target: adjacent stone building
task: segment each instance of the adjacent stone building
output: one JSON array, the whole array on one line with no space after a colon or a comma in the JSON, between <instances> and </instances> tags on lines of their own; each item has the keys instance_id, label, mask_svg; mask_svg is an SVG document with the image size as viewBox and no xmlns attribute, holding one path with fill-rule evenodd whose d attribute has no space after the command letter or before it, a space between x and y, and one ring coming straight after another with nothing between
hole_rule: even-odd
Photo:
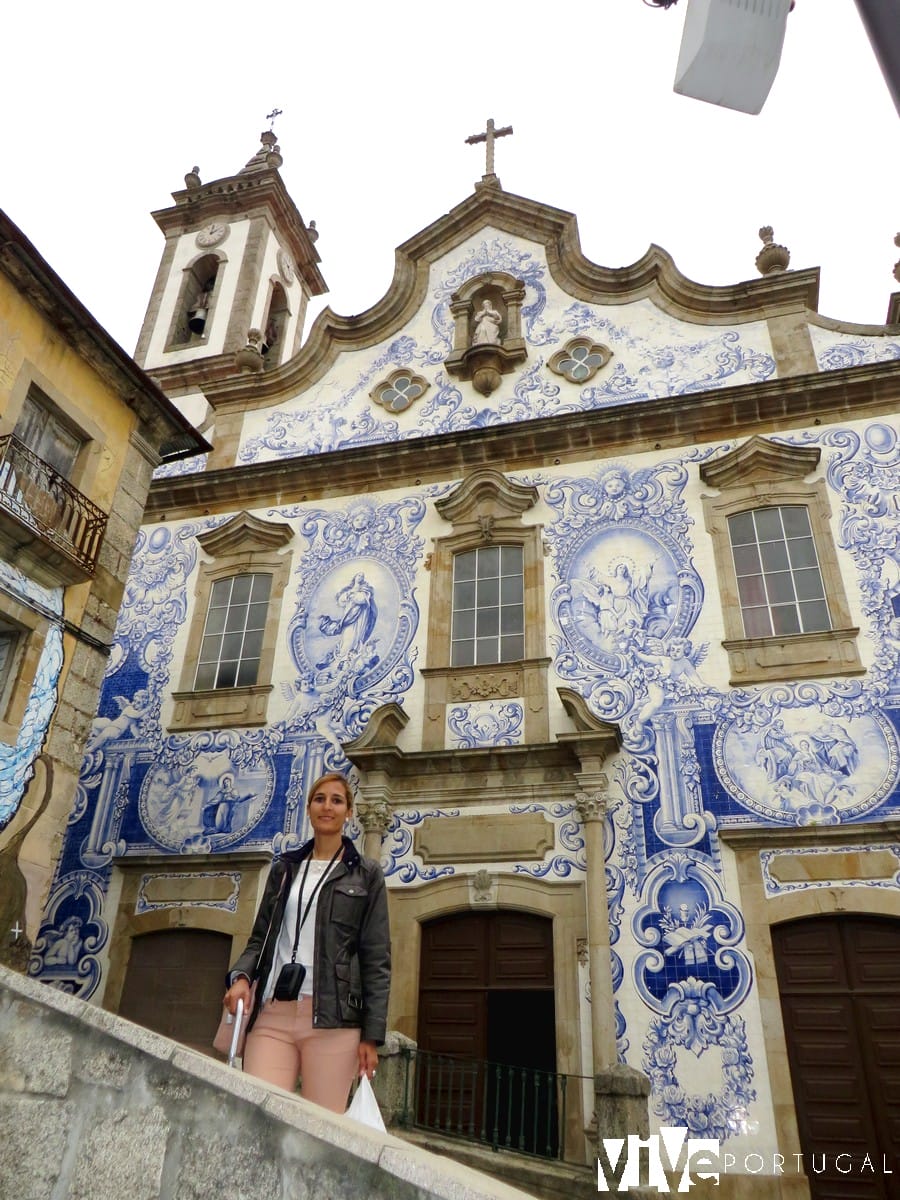
<instances>
[{"instance_id":1,"label":"adjacent stone building","mask_svg":"<svg viewBox=\"0 0 900 1200\"><path fill-rule=\"evenodd\" d=\"M207 445L158 387L97 323L12 221L0 212L0 923L0 961L26 965L30 946L27 934L36 932L66 823L79 806L79 771L113 641L114 628L153 470L160 464L200 453ZM121 697L116 719L124 724L133 699Z\"/></svg>"},{"instance_id":2,"label":"adjacent stone building","mask_svg":"<svg viewBox=\"0 0 900 1200\"><path fill-rule=\"evenodd\" d=\"M574 215L505 192L491 167L468 198L397 249L394 281L381 301L352 319L324 310L302 339L307 300L324 290L314 236L285 191L272 134L237 175L203 184L195 170L156 221L167 238L137 357L212 445L209 455L158 468L125 590L111 660L30 971L44 980L203 1046L217 1015L223 970L247 934L271 854L305 839L305 791L322 769L350 769L358 787L355 835L383 863L389 886L396 962L389 1024L428 1050L555 1071L568 1079L565 1120L550 1149L589 1163L595 1076L614 1086L617 1062L649 1077L651 1121L719 1139L735 1161L722 1196L799 1197L848 1195L834 1168L814 1176L808 1155L847 1151L861 1195L889 1196L890 1180L864 1171L864 1153L897 1155L898 1114L900 582L900 310L895 296L885 327L844 324L817 314L818 271L789 269L788 254L764 228L758 277L722 288L689 281L658 246L629 268L604 269L583 257Z\"/></svg>"}]
</instances>

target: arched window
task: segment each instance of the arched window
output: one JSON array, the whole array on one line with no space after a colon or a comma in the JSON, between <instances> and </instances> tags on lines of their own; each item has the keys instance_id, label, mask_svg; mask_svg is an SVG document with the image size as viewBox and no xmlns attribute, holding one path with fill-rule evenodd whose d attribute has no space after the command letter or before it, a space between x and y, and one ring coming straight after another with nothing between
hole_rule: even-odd
<instances>
[{"instance_id":1,"label":"arched window","mask_svg":"<svg viewBox=\"0 0 900 1200\"><path fill-rule=\"evenodd\" d=\"M454 555L451 648L451 666L459 666L516 661L524 658L524 588L523 545L483 545Z\"/></svg>"},{"instance_id":2,"label":"arched window","mask_svg":"<svg viewBox=\"0 0 900 1200\"><path fill-rule=\"evenodd\" d=\"M825 480L808 478L818 469L821 452L817 447L791 445L756 436L699 467L700 478L717 492L703 497L707 528L711 536L721 598L725 640L733 685L864 672L856 643L859 629L853 625L831 529L831 512Z\"/></svg>"},{"instance_id":3,"label":"arched window","mask_svg":"<svg viewBox=\"0 0 900 1200\"><path fill-rule=\"evenodd\" d=\"M266 318L263 329L264 333L261 349L264 355L271 355L272 360L276 362L283 358L285 333L288 319L290 315L285 291L280 283L274 282Z\"/></svg>"},{"instance_id":4,"label":"arched window","mask_svg":"<svg viewBox=\"0 0 900 1200\"><path fill-rule=\"evenodd\" d=\"M213 584L202 641L195 685L196 690L252 686L257 684L264 633L266 628L272 576L268 574L239 574L220 579Z\"/></svg>"},{"instance_id":5,"label":"arched window","mask_svg":"<svg viewBox=\"0 0 900 1200\"><path fill-rule=\"evenodd\" d=\"M186 268L169 343L169 348L199 343L208 337L221 262L217 255L209 254L201 257Z\"/></svg>"},{"instance_id":6,"label":"arched window","mask_svg":"<svg viewBox=\"0 0 900 1200\"><path fill-rule=\"evenodd\" d=\"M171 695L175 705L168 728L183 730L266 724L268 696L271 692L282 600L290 576L291 556L286 549L294 534L290 524L266 521L243 511L217 528L198 535L197 540L208 561L200 565L196 581L195 604L181 669L179 689Z\"/></svg>"}]
</instances>

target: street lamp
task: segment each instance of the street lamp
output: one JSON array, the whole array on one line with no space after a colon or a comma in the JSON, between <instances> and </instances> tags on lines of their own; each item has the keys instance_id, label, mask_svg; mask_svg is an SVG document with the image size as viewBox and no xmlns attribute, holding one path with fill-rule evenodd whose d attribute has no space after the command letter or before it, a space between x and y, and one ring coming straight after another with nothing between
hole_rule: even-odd
<instances>
[{"instance_id":1,"label":"street lamp","mask_svg":"<svg viewBox=\"0 0 900 1200\"><path fill-rule=\"evenodd\" d=\"M676 93L755 115L761 111L779 67L788 13L794 8L794 0L688 0L674 87ZM900 115L900 0L856 0L858 10L895 105ZM644 0L650 7L666 9L673 7L679 0Z\"/></svg>"},{"instance_id":2,"label":"street lamp","mask_svg":"<svg viewBox=\"0 0 900 1200\"><path fill-rule=\"evenodd\" d=\"M677 93L754 115L760 113L778 70L791 0L690 0L685 19L674 87Z\"/></svg>"}]
</instances>

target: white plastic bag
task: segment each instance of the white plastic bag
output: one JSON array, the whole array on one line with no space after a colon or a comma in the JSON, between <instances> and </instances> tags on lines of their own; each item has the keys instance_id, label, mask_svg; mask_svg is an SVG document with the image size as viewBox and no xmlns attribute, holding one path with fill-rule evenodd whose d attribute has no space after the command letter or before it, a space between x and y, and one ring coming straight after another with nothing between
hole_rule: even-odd
<instances>
[{"instance_id":1,"label":"white plastic bag","mask_svg":"<svg viewBox=\"0 0 900 1200\"><path fill-rule=\"evenodd\" d=\"M364 1074L360 1077L358 1086L345 1115L380 1132L387 1132L369 1078Z\"/></svg>"}]
</instances>

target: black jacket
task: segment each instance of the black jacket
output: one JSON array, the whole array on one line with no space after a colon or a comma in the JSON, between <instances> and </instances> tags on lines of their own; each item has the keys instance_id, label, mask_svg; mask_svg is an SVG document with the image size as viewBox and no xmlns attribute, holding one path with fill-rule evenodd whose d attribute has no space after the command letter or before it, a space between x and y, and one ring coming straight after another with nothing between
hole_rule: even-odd
<instances>
[{"instance_id":1,"label":"black jacket","mask_svg":"<svg viewBox=\"0 0 900 1200\"><path fill-rule=\"evenodd\" d=\"M361 857L350 840L344 837L342 858L335 864L321 888L316 909L313 1025L317 1028L361 1027L361 1039L381 1045L385 1038L390 980L390 936L386 887L380 866L374 860ZM250 1030L261 1008L263 990L272 965L287 898L299 866L313 851L312 839L297 850L287 852L273 863L248 944L229 972L229 983L240 974L259 981L254 1010L247 1025Z\"/></svg>"}]
</instances>

